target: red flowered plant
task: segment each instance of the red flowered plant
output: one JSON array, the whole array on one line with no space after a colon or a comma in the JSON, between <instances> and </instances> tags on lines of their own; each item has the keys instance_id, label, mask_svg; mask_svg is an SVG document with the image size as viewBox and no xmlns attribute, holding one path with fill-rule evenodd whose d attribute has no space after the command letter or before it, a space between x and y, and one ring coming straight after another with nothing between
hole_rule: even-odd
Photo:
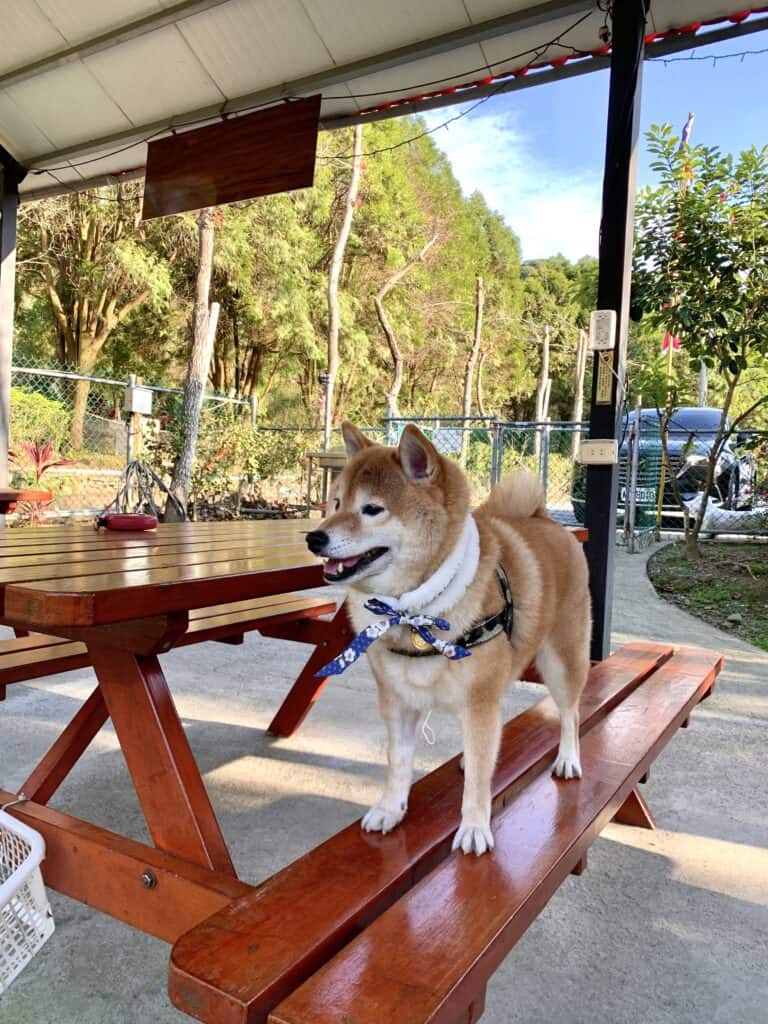
<instances>
[{"instance_id":1,"label":"red flowered plant","mask_svg":"<svg viewBox=\"0 0 768 1024\"><path fill-rule=\"evenodd\" d=\"M18 452L9 450L8 459L28 477L34 477L33 485L39 487L43 476L49 469L77 464L72 460L60 458L55 452L53 446L49 441L43 444L36 442L21 442ZM50 504L51 499L20 502L18 510L20 518L32 524L38 524L42 521L45 508Z\"/></svg>"}]
</instances>

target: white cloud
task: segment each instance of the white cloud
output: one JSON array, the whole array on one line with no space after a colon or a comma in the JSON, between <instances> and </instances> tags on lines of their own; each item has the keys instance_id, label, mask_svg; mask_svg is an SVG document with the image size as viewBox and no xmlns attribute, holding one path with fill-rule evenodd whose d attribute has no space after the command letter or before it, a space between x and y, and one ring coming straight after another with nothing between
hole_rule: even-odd
<instances>
[{"instance_id":1,"label":"white cloud","mask_svg":"<svg viewBox=\"0 0 768 1024\"><path fill-rule=\"evenodd\" d=\"M513 111L464 117L433 135L434 141L448 157L464 192L468 195L477 190L483 194L490 207L501 213L520 239L524 259L546 257L561 253L573 261L585 255L597 255L600 212L600 181L577 172L567 175L533 153L530 142L519 128ZM424 115L430 128L440 125L449 116L445 110L435 110Z\"/></svg>"}]
</instances>

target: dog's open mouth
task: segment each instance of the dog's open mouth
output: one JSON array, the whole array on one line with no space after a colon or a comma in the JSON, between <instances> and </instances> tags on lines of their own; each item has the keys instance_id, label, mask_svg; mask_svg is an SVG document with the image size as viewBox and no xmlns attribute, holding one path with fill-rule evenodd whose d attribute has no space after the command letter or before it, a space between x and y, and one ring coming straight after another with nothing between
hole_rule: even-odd
<instances>
[{"instance_id":1,"label":"dog's open mouth","mask_svg":"<svg viewBox=\"0 0 768 1024\"><path fill-rule=\"evenodd\" d=\"M324 570L324 578L330 582L337 582L350 578L364 568L370 565L390 549L383 547L377 547L358 555L340 559L329 558L325 563Z\"/></svg>"}]
</instances>

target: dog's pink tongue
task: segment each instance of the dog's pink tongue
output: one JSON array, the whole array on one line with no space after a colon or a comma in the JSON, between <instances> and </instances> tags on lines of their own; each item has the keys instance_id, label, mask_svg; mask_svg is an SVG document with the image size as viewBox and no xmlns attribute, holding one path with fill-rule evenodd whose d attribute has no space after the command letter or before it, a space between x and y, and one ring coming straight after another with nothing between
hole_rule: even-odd
<instances>
[{"instance_id":1,"label":"dog's pink tongue","mask_svg":"<svg viewBox=\"0 0 768 1024\"><path fill-rule=\"evenodd\" d=\"M336 575L341 572L342 568L348 568L354 566L359 561L361 556L355 556L343 559L328 559L325 565L325 573L328 575Z\"/></svg>"}]
</instances>

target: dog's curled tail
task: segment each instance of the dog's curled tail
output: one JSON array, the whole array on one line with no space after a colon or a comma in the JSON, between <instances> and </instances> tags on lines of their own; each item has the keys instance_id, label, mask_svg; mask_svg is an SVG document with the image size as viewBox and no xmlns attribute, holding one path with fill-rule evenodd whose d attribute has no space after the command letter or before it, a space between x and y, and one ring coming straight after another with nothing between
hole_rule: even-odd
<instances>
[{"instance_id":1,"label":"dog's curled tail","mask_svg":"<svg viewBox=\"0 0 768 1024\"><path fill-rule=\"evenodd\" d=\"M525 518L535 516L547 516L544 493L540 479L532 472L520 469L503 478L491 491L482 508L491 515L512 518Z\"/></svg>"}]
</instances>

